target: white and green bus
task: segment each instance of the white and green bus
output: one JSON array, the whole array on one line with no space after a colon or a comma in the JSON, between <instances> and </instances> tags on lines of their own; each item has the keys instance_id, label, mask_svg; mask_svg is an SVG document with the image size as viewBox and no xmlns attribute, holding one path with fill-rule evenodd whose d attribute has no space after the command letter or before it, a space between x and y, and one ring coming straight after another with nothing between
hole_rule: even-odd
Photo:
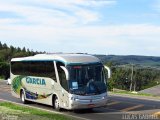
<instances>
[{"instance_id":1,"label":"white and green bus","mask_svg":"<svg viewBox=\"0 0 160 120\"><path fill-rule=\"evenodd\" d=\"M21 98L22 103L26 103L29 101L50 105L54 107L57 111L61 108L68 109L68 110L83 109L99 107L106 105L108 97L107 96L107 91L106 82L107 77L105 77L105 73L104 69L106 68L108 71L108 76L110 76L110 71L108 67L104 67L100 60L96 57L90 55L82 54L40 54L28 57L16 58L11 59L11 81L12 95L16 97Z\"/></svg>"}]
</instances>

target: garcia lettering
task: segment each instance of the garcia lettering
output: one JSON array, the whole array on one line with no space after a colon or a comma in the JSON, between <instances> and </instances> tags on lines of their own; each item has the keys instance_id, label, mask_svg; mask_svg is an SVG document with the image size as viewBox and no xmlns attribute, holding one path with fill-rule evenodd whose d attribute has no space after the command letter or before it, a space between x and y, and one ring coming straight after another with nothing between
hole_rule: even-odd
<instances>
[{"instance_id":1,"label":"garcia lettering","mask_svg":"<svg viewBox=\"0 0 160 120\"><path fill-rule=\"evenodd\" d=\"M44 85L46 85L46 83L45 79L37 78L26 77L26 83L31 84Z\"/></svg>"}]
</instances>

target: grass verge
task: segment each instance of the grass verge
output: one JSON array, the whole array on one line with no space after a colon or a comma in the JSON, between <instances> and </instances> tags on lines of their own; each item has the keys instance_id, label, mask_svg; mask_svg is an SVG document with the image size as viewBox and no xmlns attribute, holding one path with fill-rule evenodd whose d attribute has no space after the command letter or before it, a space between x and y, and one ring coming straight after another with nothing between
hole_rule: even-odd
<instances>
[{"instance_id":1,"label":"grass verge","mask_svg":"<svg viewBox=\"0 0 160 120\"><path fill-rule=\"evenodd\" d=\"M13 119L14 118L16 120L72 120L74 119L61 114L57 114L50 112L45 111L36 109L37 108L33 108L17 105L12 103L6 102L0 102L0 119L4 119L10 117Z\"/></svg>"},{"instance_id":2,"label":"grass verge","mask_svg":"<svg viewBox=\"0 0 160 120\"><path fill-rule=\"evenodd\" d=\"M159 97L160 99L160 96L156 96L151 94L143 93L133 93L129 91L113 91L115 92L111 91L111 93L115 94L113 93L121 94L134 95L138 96L136 95L140 96L144 96L155 97Z\"/></svg>"}]
</instances>

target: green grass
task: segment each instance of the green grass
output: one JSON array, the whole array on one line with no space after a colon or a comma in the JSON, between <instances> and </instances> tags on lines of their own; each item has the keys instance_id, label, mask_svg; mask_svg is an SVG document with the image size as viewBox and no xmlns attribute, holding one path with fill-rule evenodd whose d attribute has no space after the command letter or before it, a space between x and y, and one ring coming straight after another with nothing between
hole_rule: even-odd
<instances>
[{"instance_id":1,"label":"green grass","mask_svg":"<svg viewBox=\"0 0 160 120\"><path fill-rule=\"evenodd\" d=\"M13 116L13 115L18 117L18 119L24 120L28 119L26 120L71 120L74 118L70 118L64 115L58 114L57 114L50 112L45 111L36 109L34 108L26 107L22 106L7 102L0 102L0 118L2 114L4 115L8 115Z\"/></svg>"},{"instance_id":2,"label":"green grass","mask_svg":"<svg viewBox=\"0 0 160 120\"><path fill-rule=\"evenodd\" d=\"M151 94L143 93L136 93L138 94L134 93L133 93L129 91L115 91L113 92L112 90L111 94L112 93L124 94L133 95L146 96L156 97L160 97L160 96L156 96Z\"/></svg>"}]
</instances>

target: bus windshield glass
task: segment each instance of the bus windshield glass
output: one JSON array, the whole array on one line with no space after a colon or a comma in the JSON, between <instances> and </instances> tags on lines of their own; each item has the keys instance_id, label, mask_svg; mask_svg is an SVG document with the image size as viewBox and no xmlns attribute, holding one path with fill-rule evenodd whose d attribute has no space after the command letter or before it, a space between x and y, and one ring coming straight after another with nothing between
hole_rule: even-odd
<instances>
[{"instance_id":1,"label":"bus windshield glass","mask_svg":"<svg viewBox=\"0 0 160 120\"><path fill-rule=\"evenodd\" d=\"M69 73L69 81L68 79L69 85L69 89L71 94L84 95L98 94L102 94L102 93L106 92L106 87L104 73L104 68L102 64L97 64L93 65L81 65L67 66Z\"/></svg>"}]
</instances>

